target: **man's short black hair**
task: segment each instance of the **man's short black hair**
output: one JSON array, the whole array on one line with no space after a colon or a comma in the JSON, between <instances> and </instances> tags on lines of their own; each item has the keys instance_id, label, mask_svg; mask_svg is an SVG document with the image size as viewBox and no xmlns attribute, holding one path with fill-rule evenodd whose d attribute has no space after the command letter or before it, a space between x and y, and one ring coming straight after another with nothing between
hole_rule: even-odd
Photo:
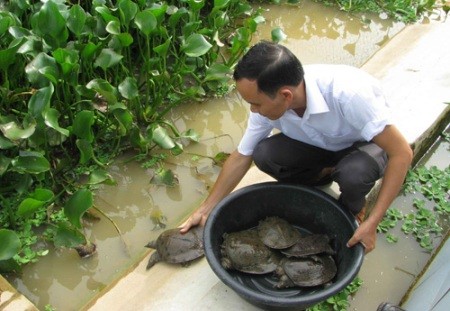
<instances>
[{"instance_id":1,"label":"man's short black hair","mask_svg":"<svg viewBox=\"0 0 450 311\"><path fill-rule=\"evenodd\" d=\"M275 96L280 87L285 86L297 86L303 81L304 75L304 71L301 63L297 57L286 47L276 43L266 41L262 41L252 46L249 50L238 63L235 69L233 77L236 82L241 79L256 80L259 89L271 97Z\"/></svg>"}]
</instances>

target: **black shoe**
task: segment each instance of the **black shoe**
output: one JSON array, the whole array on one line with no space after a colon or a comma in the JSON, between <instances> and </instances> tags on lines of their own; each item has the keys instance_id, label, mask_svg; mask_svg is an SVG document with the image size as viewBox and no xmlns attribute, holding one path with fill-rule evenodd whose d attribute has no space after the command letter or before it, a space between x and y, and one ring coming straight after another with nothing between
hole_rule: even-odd
<instances>
[{"instance_id":1,"label":"black shoe","mask_svg":"<svg viewBox=\"0 0 450 311\"><path fill-rule=\"evenodd\" d=\"M378 307L376 311L407 311L397 306L387 302L382 302Z\"/></svg>"}]
</instances>

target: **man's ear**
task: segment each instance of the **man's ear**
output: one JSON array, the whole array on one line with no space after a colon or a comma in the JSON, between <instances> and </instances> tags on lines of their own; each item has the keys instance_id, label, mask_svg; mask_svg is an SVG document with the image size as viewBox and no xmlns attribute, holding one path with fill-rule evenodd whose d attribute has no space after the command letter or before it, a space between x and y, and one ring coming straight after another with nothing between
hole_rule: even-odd
<instances>
[{"instance_id":1,"label":"man's ear","mask_svg":"<svg viewBox=\"0 0 450 311\"><path fill-rule=\"evenodd\" d=\"M291 90L287 87L283 87L279 89L279 93L282 97L285 100L292 101L293 99L293 94Z\"/></svg>"}]
</instances>

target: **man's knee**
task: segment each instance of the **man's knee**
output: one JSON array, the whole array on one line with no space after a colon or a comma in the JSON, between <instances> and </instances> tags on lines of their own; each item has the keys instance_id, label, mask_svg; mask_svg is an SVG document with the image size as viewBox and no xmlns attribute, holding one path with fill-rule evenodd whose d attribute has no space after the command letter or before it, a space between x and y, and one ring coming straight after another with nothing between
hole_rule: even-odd
<instances>
[{"instance_id":1,"label":"man's knee","mask_svg":"<svg viewBox=\"0 0 450 311\"><path fill-rule=\"evenodd\" d=\"M367 154L363 152L358 152L343 159L337 164L335 172L333 174L333 179L339 184L342 189L357 189L363 187L365 192L367 187L373 187L374 183L382 176L382 173L379 166L375 160Z\"/></svg>"},{"instance_id":2,"label":"man's knee","mask_svg":"<svg viewBox=\"0 0 450 311\"><path fill-rule=\"evenodd\" d=\"M268 157L269 159L271 153L271 149L270 144L265 140L261 140L256 146L254 150L252 155L253 159L254 162L257 167L265 172L268 168Z\"/></svg>"}]
</instances>

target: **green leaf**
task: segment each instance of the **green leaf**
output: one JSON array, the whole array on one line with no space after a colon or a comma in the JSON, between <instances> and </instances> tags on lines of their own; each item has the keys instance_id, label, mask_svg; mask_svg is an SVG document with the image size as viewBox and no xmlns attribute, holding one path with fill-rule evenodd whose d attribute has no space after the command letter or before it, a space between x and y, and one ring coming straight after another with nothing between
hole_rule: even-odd
<instances>
[{"instance_id":1,"label":"green leaf","mask_svg":"<svg viewBox=\"0 0 450 311\"><path fill-rule=\"evenodd\" d=\"M271 32L272 41L277 43L282 41L286 39L287 37L288 36L284 33L280 27L275 27Z\"/></svg>"},{"instance_id":2,"label":"green leaf","mask_svg":"<svg viewBox=\"0 0 450 311\"><path fill-rule=\"evenodd\" d=\"M50 164L48 160L42 155L36 152L23 152L11 161L12 167L17 171L21 173L39 174L50 170Z\"/></svg>"},{"instance_id":3,"label":"green leaf","mask_svg":"<svg viewBox=\"0 0 450 311\"><path fill-rule=\"evenodd\" d=\"M0 229L0 261L7 260L11 258L18 253L21 247L21 243L19 238L18 236L14 231L6 229Z\"/></svg>"},{"instance_id":4,"label":"green leaf","mask_svg":"<svg viewBox=\"0 0 450 311\"><path fill-rule=\"evenodd\" d=\"M86 243L86 239L84 235L79 231L77 229L73 228L70 227L65 224L60 224L56 232L54 239L54 245L57 247L62 247L73 248L75 247Z\"/></svg>"},{"instance_id":5,"label":"green leaf","mask_svg":"<svg viewBox=\"0 0 450 311\"><path fill-rule=\"evenodd\" d=\"M50 84L49 86L41 88L34 93L31 97L28 103L28 110L31 115L35 118L39 118L40 117L49 109L50 105L51 98L53 94L54 90L53 84Z\"/></svg>"},{"instance_id":6,"label":"green leaf","mask_svg":"<svg viewBox=\"0 0 450 311\"><path fill-rule=\"evenodd\" d=\"M191 10L196 12L201 10L204 6L205 4L205 0L187 0L188 3ZM216 0L213 2L215 3L218 1ZM230 0L226 0L228 1Z\"/></svg>"},{"instance_id":7,"label":"green leaf","mask_svg":"<svg viewBox=\"0 0 450 311\"><path fill-rule=\"evenodd\" d=\"M6 138L2 135L0 135L0 149L9 149L15 147L16 145L8 139ZM1 124L0 126L1 128ZM1 172L0 174L1 176Z\"/></svg>"},{"instance_id":8,"label":"green leaf","mask_svg":"<svg viewBox=\"0 0 450 311\"><path fill-rule=\"evenodd\" d=\"M49 82L48 76L52 76L56 77L58 70L57 64L54 58L50 56L45 53L41 52L25 67L25 71L27 75L28 80L33 84L40 86L48 86Z\"/></svg>"},{"instance_id":9,"label":"green leaf","mask_svg":"<svg viewBox=\"0 0 450 311\"><path fill-rule=\"evenodd\" d=\"M94 67L100 67L104 70L111 67L116 65L122 60L123 56L117 53L113 50L108 48L106 48L101 51L99 56L96 59L94 63Z\"/></svg>"},{"instance_id":10,"label":"green leaf","mask_svg":"<svg viewBox=\"0 0 450 311\"><path fill-rule=\"evenodd\" d=\"M30 216L45 204L45 202L31 198L26 198L19 204L17 212L17 215L25 218Z\"/></svg>"},{"instance_id":11,"label":"green leaf","mask_svg":"<svg viewBox=\"0 0 450 311\"><path fill-rule=\"evenodd\" d=\"M173 187L179 184L179 182L177 178L170 169L168 169L160 168L156 170L155 174L150 181L151 184L169 186L169 187Z\"/></svg>"},{"instance_id":12,"label":"green leaf","mask_svg":"<svg viewBox=\"0 0 450 311\"><path fill-rule=\"evenodd\" d=\"M9 166L11 162L11 159L7 157L2 154L0 154L0 176L1 176L7 171Z\"/></svg>"},{"instance_id":13,"label":"green leaf","mask_svg":"<svg viewBox=\"0 0 450 311\"><path fill-rule=\"evenodd\" d=\"M120 93L123 97L127 99L131 99L135 98L140 95L139 94L137 83L136 79L132 77L126 77L123 82L119 84L118 89Z\"/></svg>"},{"instance_id":14,"label":"green leaf","mask_svg":"<svg viewBox=\"0 0 450 311\"><path fill-rule=\"evenodd\" d=\"M88 162L94 155L92 146L90 142L84 139L78 139L76 142L77 148L79 149L80 153L80 158L79 162L82 164L84 164Z\"/></svg>"},{"instance_id":15,"label":"green leaf","mask_svg":"<svg viewBox=\"0 0 450 311\"><path fill-rule=\"evenodd\" d=\"M168 1L164 1L162 4L156 5L151 6L149 9L154 16L155 16L158 23L160 24L165 20L166 16L168 13L168 5L166 2Z\"/></svg>"},{"instance_id":16,"label":"green leaf","mask_svg":"<svg viewBox=\"0 0 450 311\"><path fill-rule=\"evenodd\" d=\"M181 134L181 136L182 136L196 142L199 142L200 136L196 131L192 129L188 129L187 131Z\"/></svg>"},{"instance_id":17,"label":"green leaf","mask_svg":"<svg viewBox=\"0 0 450 311\"><path fill-rule=\"evenodd\" d=\"M113 177L106 170L102 169L97 169L93 171L92 171L89 176L88 184L92 185L104 183L105 184L111 185L115 185L116 183Z\"/></svg>"},{"instance_id":18,"label":"green leaf","mask_svg":"<svg viewBox=\"0 0 450 311\"><path fill-rule=\"evenodd\" d=\"M131 45L134 41L133 37L131 34L127 33L121 33L117 35L116 35L121 45L121 47L127 47Z\"/></svg>"},{"instance_id":19,"label":"green leaf","mask_svg":"<svg viewBox=\"0 0 450 311\"><path fill-rule=\"evenodd\" d=\"M73 194L69 199L64 206L64 213L68 219L77 229L82 229L81 218L86 211L93 206L93 195L91 191L87 189L80 189Z\"/></svg>"},{"instance_id":20,"label":"green leaf","mask_svg":"<svg viewBox=\"0 0 450 311\"><path fill-rule=\"evenodd\" d=\"M174 13L169 17L168 21L168 25L173 28L177 27L180 22L181 20L181 23L184 19L182 18L185 17L187 18L184 20L188 20L190 12L184 7L183 7L181 8L180 8Z\"/></svg>"},{"instance_id":21,"label":"green leaf","mask_svg":"<svg viewBox=\"0 0 450 311\"><path fill-rule=\"evenodd\" d=\"M111 85L108 81L101 79L93 79L85 86L89 89L91 89L95 91L99 94L110 104L115 104L117 101L116 93L117 95L117 89Z\"/></svg>"},{"instance_id":22,"label":"green leaf","mask_svg":"<svg viewBox=\"0 0 450 311\"><path fill-rule=\"evenodd\" d=\"M144 152L146 152L145 151L147 147L147 143L140 130L137 126L134 126L130 129L129 134L129 138L131 145L135 148L137 148Z\"/></svg>"},{"instance_id":23,"label":"green leaf","mask_svg":"<svg viewBox=\"0 0 450 311\"><path fill-rule=\"evenodd\" d=\"M125 136L128 131L132 126L133 122L133 117L131 113L126 109L114 109L113 112L114 116L119 123L120 125L119 133L117 133L121 136Z\"/></svg>"},{"instance_id":24,"label":"green leaf","mask_svg":"<svg viewBox=\"0 0 450 311\"><path fill-rule=\"evenodd\" d=\"M213 12L219 10L223 9L224 8L229 5L230 1L231 0L214 0L214 3Z\"/></svg>"},{"instance_id":25,"label":"green leaf","mask_svg":"<svg viewBox=\"0 0 450 311\"><path fill-rule=\"evenodd\" d=\"M10 44L8 48L4 50L0 50L0 70L5 70L11 65L15 62L18 49L21 47L24 41L24 38L17 38L19 39L14 39Z\"/></svg>"},{"instance_id":26,"label":"green leaf","mask_svg":"<svg viewBox=\"0 0 450 311\"><path fill-rule=\"evenodd\" d=\"M136 14L135 21L134 19L135 24L138 28L145 36L149 36L156 28L158 23L156 18L154 14L153 14L151 10L147 9Z\"/></svg>"},{"instance_id":27,"label":"green leaf","mask_svg":"<svg viewBox=\"0 0 450 311\"><path fill-rule=\"evenodd\" d=\"M164 128L158 125L157 125L150 128L152 140L154 142L159 146L164 149L171 149L175 147L176 145L175 143Z\"/></svg>"},{"instance_id":28,"label":"green leaf","mask_svg":"<svg viewBox=\"0 0 450 311\"><path fill-rule=\"evenodd\" d=\"M27 127L23 128L19 126L16 122L11 121L11 122L0 124L0 130L6 138L11 139L9 140L15 141L28 138L35 132L36 126L36 122L30 122L30 123Z\"/></svg>"},{"instance_id":29,"label":"green leaf","mask_svg":"<svg viewBox=\"0 0 450 311\"><path fill-rule=\"evenodd\" d=\"M11 258L7 260L0 260L0 272L19 272L21 271L21 267L14 258Z\"/></svg>"},{"instance_id":30,"label":"green leaf","mask_svg":"<svg viewBox=\"0 0 450 311\"><path fill-rule=\"evenodd\" d=\"M82 7L78 4L74 4L69 10L69 14L67 18L67 27L78 37L80 36L85 26L86 21L87 17L86 13Z\"/></svg>"},{"instance_id":31,"label":"green leaf","mask_svg":"<svg viewBox=\"0 0 450 311\"><path fill-rule=\"evenodd\" d=\"M119 11L121 20L123 25L127 28L128 28L131 21L135 16L138 10L138 5L132 1L130 0L119 0L118 3Z\"/></svg>"},{"instance_id":32,"label":"green leaf","mask_svg":"<svg viewBox=\"0 0 450 311\"><path fill-rule=\"evenodd\" d=\"M166 57L169 49L172 37L169 37L164 43L160 45L153 48L153 49L158 55L162 57Z\"/></svg>"},{"instance_id":33,"label":"green leaf","mask_svg":"<svg viewBox=\"0 0 450 311\"><path fill-rule=\"evenodd\" d=\"M225 82L229 81L231 73L232 73L232 69L227 66L223 64L217 63L215 63L206 70L206 75L204 81L216 81Z\"/></svg>"},{"instance_id":34,"label":"green leaf","mask_svg":"<svg viewBox=\"0 0 450 311\"><path fill-rule=\"evenodd\" d=\"M95 7L95 11L97 11L101 16L106 23L108 23L112 21L119 21L117 17L114 16L111 12L109 8L103 5L104 6L99 6Z\"/></svg>"},{"instance_id":35,"label":"green leaf","mask_svg":"<svg viewBox=\"0 0 450 311\"><path fill-rule=\"evenodd\" d=\"M222 152L218 152L214 157L214 163L217 165L222 166L226 160L227 160L230 155L229 153Z\"/></svg>"},{"instance_id":36,"label":"green leaf","mask_svg":"<svg viewBox=\"0 0 450 311\"><path fill-rule=\"evenodd\" d=\"M46 203L47 203L54 199L54 194L51 190L44 188L36 188L33 193L30 194L30 197L34 199L42 201Z\"/></svg>"},{"instance_id":37,"label":"green leaf","mask_svg":"<svg viewBox=\"0 0 450 311\"><path fill-rule=\"evenodd\" d=\"M37 16L37 20L35 25L37 33L43 34L44 39L46 43L55 48L65 45L68 38L68 31L66 25L66 21L62 15L56 3L52 1L47 1L41 8Z\"/></svg>"},{"instance_id":38,"label":"green leaf","mask_svg":"<svg viewBox=\"0 0 450 311\"><path fill-rule=\"evenodd\" d=\"M106 26L106 31L111 34L117 35L121 33L120 28L120 22L118 21L110 21Z\"/></svg>"},{"instance_id":39,"label":"green leaf","mask_svg":"<svg viewBox=\"0 0 450 311\"><path fill-rule=\"evenodd\" d=\"M171 153L176 156L177 155L181 155L179 154L183 153L183 145L181 143L177 142L175 142L175 147L174 147L171 149L170 150Z\"/></svg>"},{"instance_id":40,"label":"green leaf","mask_svg":"<svg viewBox=\"0 0 450 311\"><path fill-rule=\"evenodd\" d=\"M81 139L85 139L86 141L91 142L94 140L94 136L93 132L92 127L95 121L94 116L94 112L89 110L83 110L78 113L75 117L72 128L72 133L76 135L77 137Z\"/></svg>"},{"instance_id":41,"label":"green leaf","mask_svg":"<svg viewBox=\"0 0 450 311\"><path fill-rule=\"evenodd\" d=\"M79 56L77 51L73 49L65 48L59 48L54 51L53 52L52 54L56 61L61 66L63 74L66 75L70 73L75 69L78 68Z\"/></svg>"},{"instance_id":42,"label":"green leaf","mask_svg":"<svg viewBox=\"0 0 450 311\"><path fill-rule=\"evenodd\" d=\"M101 43L94 44L93 42L88 42L84 47L82 50L81 54L81 58L85 60L86 61L92 60L95 55L96 51L101 47Z\"/></svg>"},{"instance_id":43,"label":"green leaf","mask_svg":"<svg viewBox=\"0 0 450 311\"><path fill-rule=\"evenodd\" d=\"M59 126L58 119L60 115L59 111L53 108L48 108L44 114L44 121L46 125L60 133L65 136L68 137L70 133L69 130L63 128Z\"/></svg>"},{"instance_id":44,"label":"green leaf","mask_svg":"<svg viewBox=\"0 0 450 311\"><path fill-rule=\"evenodd\" d=\"M205 54L211 49L212 45L207 41L203 35L199 34L192 34L187 38L185 43L183 44L181 49L187 56L192 57L197 57L201 56Z\"/></svg>"},{"instance_id":45,"label":"green leaf","mask_svg":"<svg viewBox=\"0 0 450 311\"><path fill-rule=\"evenodd\" d=\"M1 11L0 12L0 36L4 35L7 32L8 28L14 25L16 25L12 16L8 16L4 10Z\"/></svg>"}]
</instances>

